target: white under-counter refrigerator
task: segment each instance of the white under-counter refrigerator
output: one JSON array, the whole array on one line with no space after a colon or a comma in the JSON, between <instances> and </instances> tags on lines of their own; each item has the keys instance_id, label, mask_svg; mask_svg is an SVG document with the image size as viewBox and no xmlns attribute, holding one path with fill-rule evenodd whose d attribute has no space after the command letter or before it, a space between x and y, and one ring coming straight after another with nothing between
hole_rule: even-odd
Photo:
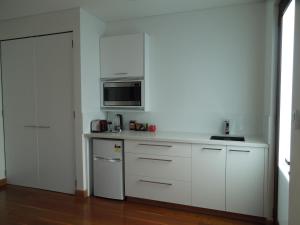
<instances>
[{"instance_id":1,"label":"white under-counter refrigerator","mask_svg":"<svg viewBox=\"0 0 300 225\"><path fill-rule=\"evenodd\" d=\"M108 198L122 200L124 199L124 176L123 155L124 157L123 148L123 140L101 139L93 139L93 192L95 196L103 197Z\"/></svg>"}]
</instances>

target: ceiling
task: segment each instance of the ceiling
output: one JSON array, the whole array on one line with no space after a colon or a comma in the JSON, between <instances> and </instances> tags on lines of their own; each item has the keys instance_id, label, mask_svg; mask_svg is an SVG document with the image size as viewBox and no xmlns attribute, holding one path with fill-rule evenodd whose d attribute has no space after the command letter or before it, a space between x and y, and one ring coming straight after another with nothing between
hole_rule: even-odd
<instances>
[{"instance_id":1,"label":"ceiling","mask_svg":"<svg viewBox=\"0 0 300 225\"><path fill-rule=\"evenodd\" d=\"M265 1L263 0L0 0L0 20L13 18L37 14L71 8L77 7L81 7L87 11L97 16L104 21L108 22L109 21L121 20L135 18L181 12L204 9L207 8L221 7L236 4L244 4Z\"/></svg>"}]
</instances>

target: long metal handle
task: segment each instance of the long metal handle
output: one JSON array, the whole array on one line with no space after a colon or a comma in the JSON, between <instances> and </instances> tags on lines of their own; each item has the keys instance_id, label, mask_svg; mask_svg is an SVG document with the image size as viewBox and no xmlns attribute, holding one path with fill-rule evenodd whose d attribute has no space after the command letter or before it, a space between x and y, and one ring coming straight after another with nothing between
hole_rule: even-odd
<instances>
[{"instance_id":1,"label":"long metal handle","mask_svg":"<svg viewBox=\"0 0 300 225\"><path fill-rule=\"evenodd\" d=\"M122 72L118 73L114 73L114 75L125 75L129 74L125 72Z\"/></svg>"},{"instance_id":2,"label":"long metal handle","mask_svg":"<svg viewBox=\"0 0 300 225\"><path fill-rule=\"evenodd\" d=\"M152 158L142 157L138 157L138 159L144 160L159 161L168 162L172 162L172 160L164 159Z\"/></svg>"},{"instance_id":3,"label":"long metal handle","mask_svg":"<svg viewBox=\"0 0 300 225\"><path fill-rule=\"evenodd\" d=\"M202 150L209 150L218 151L222 151L222 149L220 148L202 148Z\"/></svg>"},{"instance_id":4,"label":"long metal handle","mask_svg":"<svg viewBox=\"0 0 300 225\"><path fill-rule=\"evenodd\" d=\"M171 183L159 182L146 180L140 179L139 182L147 183L156 184L164 185L168 186L172 186L174 184Z\"/></svg>"},{"instance_id":5,"label":"long metal handle","mask_svg":"<svg viewBox=\"0 0 300 225\"><path fill-rule=\"evenodd\" d=\"M42 126L30 125L26 125L23 127L28 128L47 128L47 129L51 127L49 126Z\"/></svg>"},{"instance_id":6,"label":"long metal handle","mask_svg":"<svg viewBox=\"0 0 300 225\"><path fill-rule=\"evenodd\" d=\"M51 127L49 126L37 126L37 128L43 128L47 129Z\"/></svg>"},{"instance_id":7,"label":"long metal handle","mask_svg":"<svg viewBox=\"0 0 300 225\"><path fill-rule=\"evenodd\" d=\"M103 160L111 162L119 162L122 160L118 158L108 158L96 156L95 155L94 160Z\"/></svg>"},{"instance_id":8,"label":"long metal handle","mask_svg":"<svg viewBox=\"0 0 300 225\"><path fill-rule=\"evenodd\" d=\"M148 146L159 147L163 147L170 148L173 146L171 145L166 145L152 144L138 144L141 146Z\"/></svg>"},{"instance_id":9,"label":"long metal handle","mask_svg":"<svg viewBox=\"0 0 300 225\"><path fill-rule=\"evenodd\" d=\"M231 149L228 151L234 152L238 152L249 153L251 151L249 150L235 150Z\"/></svg>"},{"instance_id":10,"label":"long metal handle","mask_svg":"<svg viewBox=\"0 0 300 225\"><path fill-rule=\"evenodd\" d=\"M290 161L285 158L285 162L289 167L290 165Z\"/></svg>"},{"instance_id":11,"label":"long metal handle","mask_svg":"<svg viewBox=\"0 0 300 225\"><path fill-rule=\"evenodd\" d=\"M37 128L37 126L33 125L26 125L23 127L28 128Z\"/></svg>"}]
</instances>

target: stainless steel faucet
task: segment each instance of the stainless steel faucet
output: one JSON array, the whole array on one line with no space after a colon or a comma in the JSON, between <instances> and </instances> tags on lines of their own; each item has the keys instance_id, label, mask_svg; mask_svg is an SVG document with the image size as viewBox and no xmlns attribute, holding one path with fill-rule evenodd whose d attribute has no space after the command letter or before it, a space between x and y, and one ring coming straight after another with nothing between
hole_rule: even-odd
<instances>
[{"instance_id":1,"label":"stainless steel faucet","mask_svg":"<svg viewBox=\"0 0 300 225\"><path fill-rule=\"evenodd\" d=\"M230 133L230 121L229 120L225 120L224 123L224 133L225 135L229 135Z\"/></svg>"}]
</instances>

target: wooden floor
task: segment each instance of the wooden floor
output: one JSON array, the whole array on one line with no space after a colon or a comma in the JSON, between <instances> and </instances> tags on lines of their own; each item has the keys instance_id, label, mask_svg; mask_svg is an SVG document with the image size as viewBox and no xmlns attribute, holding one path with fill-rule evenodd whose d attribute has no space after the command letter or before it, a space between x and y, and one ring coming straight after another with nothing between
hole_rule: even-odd
<instances>
[{"instance_id":1,"label":"wooden floor","mask_svg":"<svg viewBox=\"0 0 300 225\"><path fill-rule=\"evenodd\" d=\"M256 225L256 224L223 218L180 211L157 207L131 202L110 200L99 198L90 198L86 200L80 200L73 196L45 191L33 189L14 186L8 186L0 190L0 225L7 225L15 224L24 225L47 225L51 224L58 225L75 225L79 224L86 225Z\"/></svg>"}]
</instances>

